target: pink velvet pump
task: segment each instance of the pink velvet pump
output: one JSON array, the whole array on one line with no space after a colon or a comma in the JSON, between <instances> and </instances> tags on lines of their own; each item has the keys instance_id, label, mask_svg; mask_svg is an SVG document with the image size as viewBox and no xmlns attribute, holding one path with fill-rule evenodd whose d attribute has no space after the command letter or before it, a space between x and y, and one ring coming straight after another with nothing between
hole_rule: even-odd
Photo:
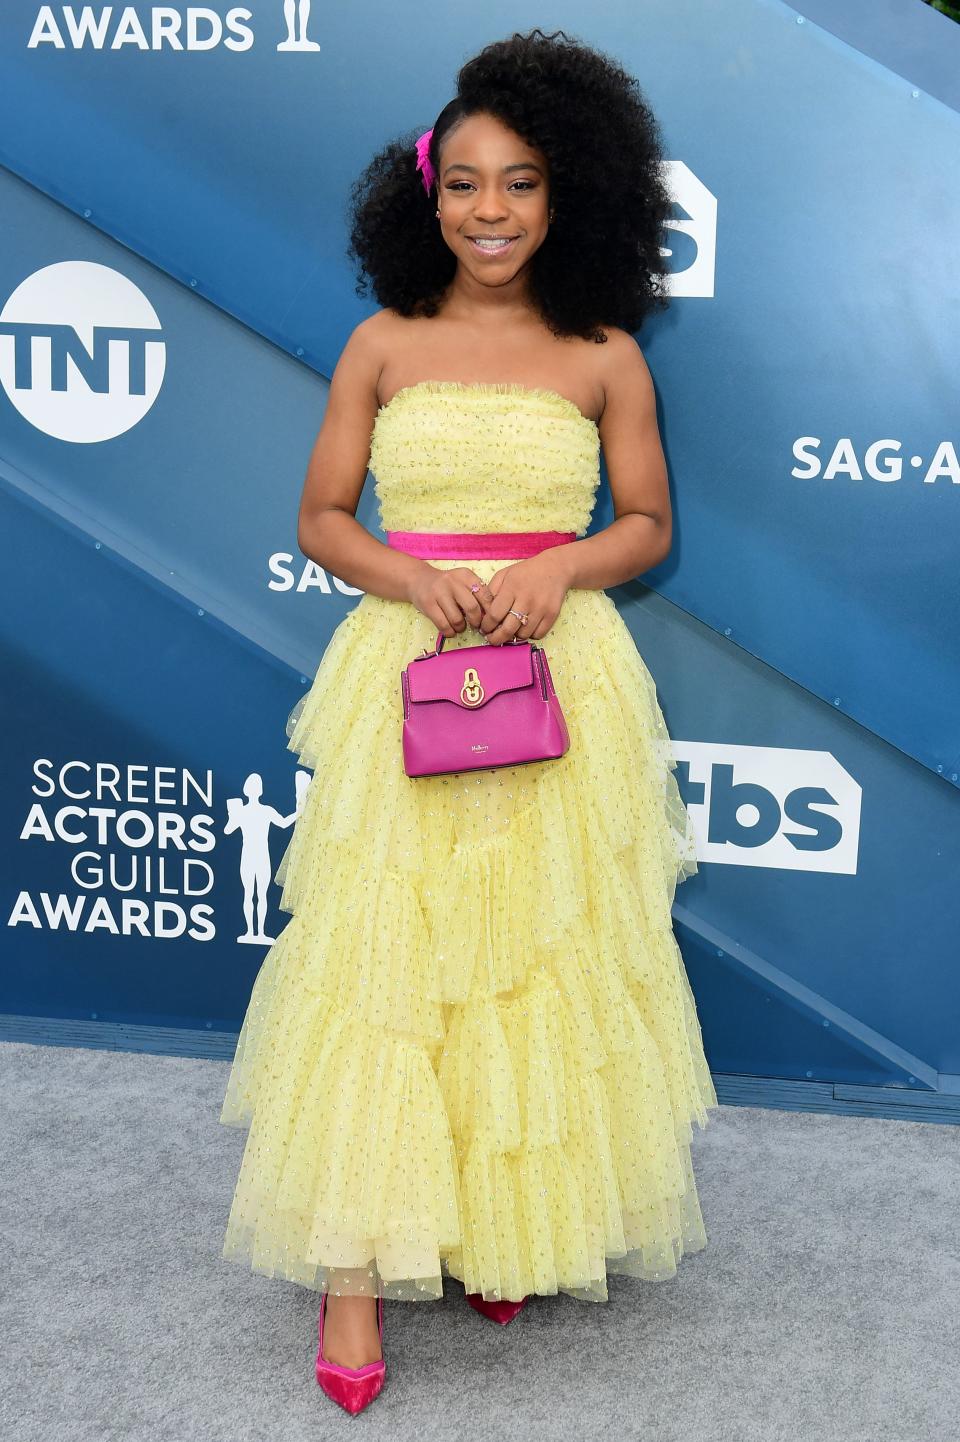
<instances>
[{"instance_id":1,"label":"pink velvet pump","mask_svg":"<svg viewBox=\"0 0 960 1442\"><path fill-rule=\"evenodd\" d=\"M357 1414L381 1392L385 1378L385 1361L381 1359L355 1369L326 1361L323 1356L324 1323L327 1293L323 1292L321 1299L318 1323L319 1341L316 1363L316 1378L323 1391L349 1413ZM383 1296L378 1295L378 1326L382 1350L383 1322Z\"/></svg>"},{"instance_id":2,"label":"pink velvet pump","mask_svg":"<svg viewBox=\"0 0 960 1442\"><path fill-rule=\"evenodd\" d=\"M484 1300L481 1294L465 1294L468 1302L477 1312L503 1325L511 1321L527 1303L528 1298L524 1298L518 1302L505 1300Z\"/></svg>"}]
</instances>

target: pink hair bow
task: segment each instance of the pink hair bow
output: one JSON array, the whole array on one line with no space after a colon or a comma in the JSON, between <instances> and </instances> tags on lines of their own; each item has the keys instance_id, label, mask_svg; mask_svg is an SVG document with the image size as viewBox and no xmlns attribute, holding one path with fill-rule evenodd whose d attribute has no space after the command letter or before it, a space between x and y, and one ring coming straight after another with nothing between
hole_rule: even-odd
<instances>
[{"instance_id":1,"label":"pink hair bow","mask_svg":"<svg viewBox=\"0 0 960 1442\"><path fill-rule=\"evenodd\" d=\"M422 179L425 190L429 196L431 186L435 179L435 171L429 159L429 146L433 132L432 128L420 136L416 143L417 162L416 169L422 172Z\"/></svg>"}]
</instances>

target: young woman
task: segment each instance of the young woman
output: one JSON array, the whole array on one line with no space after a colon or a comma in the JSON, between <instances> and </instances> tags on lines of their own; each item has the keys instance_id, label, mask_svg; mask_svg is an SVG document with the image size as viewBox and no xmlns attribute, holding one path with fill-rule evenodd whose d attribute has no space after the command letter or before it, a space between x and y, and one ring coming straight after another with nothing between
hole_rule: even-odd
<instances>
[{"instance_id":1,"label":"young woman","mask_svg":"<svg viewBox=\"0 0 960 1442\"><path fill-rule=\"evenodd\" d=\"M562 35L535 31L489 46L460 70L456 95L425 135L387 146L355 188L351 250L383 307L354 330L337 365L306 479L298 529L303 552L366 593L333 633L311 688L288 718L289 746L315 774L277 875L291 920L264 960L245 1019L220 1120L249 1128L223 1255L322 1292L316 1378L340 1405L358 1412L383 1386L382 1299L439 1300L445 1276L459 1280L476 1311L505 1323L535 1294L606 1301L608 1272L657 1281L707 1242L690 1161L692 1130L717 1103L670 911L676 885L698 867L654 683L605 588L641 575L670 552L671 512L650 373L632 333L665 301L660 243L668 209L657 126L633 79L610 59ZM440 640L447 646L543 642L571 741L564 756L518 766L409 778L402 767L400 670ZM386 545L354 518L368 466L374 475ZM588 538L603 445L616 519Z\"/></svg>"}]
</instances>

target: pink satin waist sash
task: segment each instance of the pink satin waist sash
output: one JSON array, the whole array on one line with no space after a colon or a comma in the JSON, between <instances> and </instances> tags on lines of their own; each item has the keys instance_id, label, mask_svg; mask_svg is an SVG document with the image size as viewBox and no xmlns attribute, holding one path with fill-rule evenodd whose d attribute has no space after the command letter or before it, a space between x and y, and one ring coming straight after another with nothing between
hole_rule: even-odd
<instances>
[{"instance_id":1,"label":"pink satin waist sash","mask_svg":"<svg viewBox=\"0 0 960 1442\"><path fill-rule=\"evenodd\" d=\"M576 540L576 532L534 531L515 533L454 533L387 531L387 543L391 547L422 558L453 559L461 558L470 559L519 559L532 556L547 548Z\"/></svg>"}]
</instances>

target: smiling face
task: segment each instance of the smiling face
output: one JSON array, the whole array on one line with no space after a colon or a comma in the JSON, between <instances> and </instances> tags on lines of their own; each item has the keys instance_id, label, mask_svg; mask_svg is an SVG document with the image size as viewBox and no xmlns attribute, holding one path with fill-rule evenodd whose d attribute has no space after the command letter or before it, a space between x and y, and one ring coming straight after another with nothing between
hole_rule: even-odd
<instances>
[{"instance_id":1,"label":"smiling face","mask_svg":"<svg viewBox=\"0 0 960 1442\"><path fill-rule=\"evenodd\" d=\"M549 168L544 152L530 146L498 119L488 114L475 114L462 121L441 143L437 189L442 236L462 267L478 284L500 286L512 281L529 262L547 234L549 209Z\"/></svg>"}]
</instances>

